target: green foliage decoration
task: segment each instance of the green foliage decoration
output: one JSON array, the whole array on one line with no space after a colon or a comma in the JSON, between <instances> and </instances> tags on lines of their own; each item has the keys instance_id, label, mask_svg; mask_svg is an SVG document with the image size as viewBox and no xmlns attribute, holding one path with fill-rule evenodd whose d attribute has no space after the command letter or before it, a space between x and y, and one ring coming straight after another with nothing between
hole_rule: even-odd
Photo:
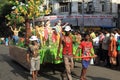
<instances>
[{"instance_id":1,"label":"green foliage decoration","mask_svg":"<svg viewBox=\"0 0 120 80\"><path fill-rule=\"evenodd\" d=\"M9 2L12 6L13 4L12 10L10 14L6 15L6 19L7 18L9 22L8 21L8 25L13 25L15 22L17 24L25 22L26 19L32 20L38 17L39 17L44 14L44 11L42 10L40 10L40 6L44 5L43 4L43 1L45 0L25 0L25 3L22 2L18 0L10 0Z\"/></svg>"}]
</instances>

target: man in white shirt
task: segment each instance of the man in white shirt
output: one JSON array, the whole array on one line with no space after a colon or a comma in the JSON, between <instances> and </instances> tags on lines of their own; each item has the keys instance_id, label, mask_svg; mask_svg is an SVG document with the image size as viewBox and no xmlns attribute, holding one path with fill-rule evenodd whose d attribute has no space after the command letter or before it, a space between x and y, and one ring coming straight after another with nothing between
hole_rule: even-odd
<instances>
[{"instance_id":1,"label":"man in white shirt","mask_svg":"<svg viewBox=\"0 0 120 80\"><path fill-rule=\"evenodd\" d=\"M114 30L115 38L117 42L118 38L120 35L119 35L117 30Z\"/></svg>"},{"instance_id":2,"label":"man in white shirt","mask_svg":"<svg viewBox=\"0 0 120 80\"><path fill-rule=\"evenodd\" d=\"M92 39L93 43L93 45L95 53L97 56L95 59L95 61L94 61L96 65L99 64L99 58L100 58L99 54L100 56L99 51L99 41L100 37L99 34L96 38Z\"/></svg>"},{"instance_id":3,"label":"man in white shirt","mask_svg":"<svg viewBox=\"0 0 120 80\"><path fill-rule=\"evenodd\" d=\"M110 34L106 29L105 34L105 38L103 39L102 46L102 50L103 48L102 52L103 50L102 54L103 52L102 57L106 67L111 67L109 60L108 51L109 42L110 36Z\"/></svg>"}]
</instances>

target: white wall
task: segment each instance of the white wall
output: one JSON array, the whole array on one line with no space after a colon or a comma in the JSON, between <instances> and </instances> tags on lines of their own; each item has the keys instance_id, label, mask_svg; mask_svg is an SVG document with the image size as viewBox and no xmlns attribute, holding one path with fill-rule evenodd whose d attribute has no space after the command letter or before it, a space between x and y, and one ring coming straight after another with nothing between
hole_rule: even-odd
<instances>
[{"instance_id":1,"label":"white wall","mask_svg":"<svg viewBox=\"0 0 120 80\"><path fill-rule=\"evenodd\" d=\"M111 0L112 2L112 13L117 13L117 7L118 9L117 5L120 1L120 0Z\"/></svg>"},{"instance_id":2,"label":"white wall","mask_svg":"<svg viewBox=\"0 0 120 80\"><path fill-rule=\"evenodd\" d=\"M120 4L120 0L116 0L118 4Z\"/></svg>"},{"instance_id":3,"label":"white wall","mask_svg":"<svg viewBox=\"0 0 120 80\"><path fill-rule=\"evenodd\" d=\"M69 0L72 1L72 11L73 15L74 13L78 13L78 6L77 2L84 1L82 0ZM109 0L112 1L113 5L112 3L112 12L113 14L117 14L117 4L120 4L120 0ZM100 3L99 5L99 0L84 0L85 2L88 1L87 2L91 1L98 2L98 3L93 5L97 7L94 8L96 8L96 12L99 12L97 13L101 12L101 8ZM59 14L59 3L58 2L54 2L53 11L53 13ZM106 8L106 12L109 13L110 11L110 7L109 3L105 5L109 6L107 7ZM102 0L105 1L110 1L108 0Z\"/></svg>"},{"instance_id":4,"label":"white wall","mask_svg":"<svg viewBox=\"0 0 120 80\"><path fill-rule=\"evenodd\" d=\"M78 2L72 2L72 13L78 13Z\"/></svg>"},{"instance_id":5,"label":"white wall","mask_svg":"<svg viewBox=\"0 0 120 80\"><path fill-rule=\"evenodd\" d=\"M115 13L113 14L117 13L118 7L119 6L115 3L113 3L112 6L112 13Z\"/></svg>"},{"instance_id":6,"label":"white wall","mask_svg":"<svg viewBox=\"0 0 120 80\"><path fill-rule=\"evenodd\" d=\"M58 14L59 12L59 3L57 2L55 2L53 6L53 13L54 13Z\"/></svg>"}]
</instances>

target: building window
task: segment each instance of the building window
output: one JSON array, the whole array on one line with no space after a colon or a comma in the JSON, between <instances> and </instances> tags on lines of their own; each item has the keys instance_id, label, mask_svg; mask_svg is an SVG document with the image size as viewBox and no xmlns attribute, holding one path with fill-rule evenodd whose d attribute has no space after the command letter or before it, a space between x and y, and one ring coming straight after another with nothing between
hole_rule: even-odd
<instances>
[{"instance_id":1,"label":"building window","mask_svg":"<svg viewBox=\"0 0 120 80\"><path fill-rule=\"evenodd\" d=\"M69 12L69 4L67 3L60 3L60 9L59 7L60 10L58 11L63 12Z\"/></svg>"},{"instance_id":2,"label":"building window","mask_svg":"<svg viewBox=\"0 0 120 80\"><path fill-rule=\"evenodd\" d=\"M103 1L99 2L101 3L101 11L104 12L105 12L105 2Z\"/></svg>"},{"instance_id":3,"label":"building window","mask_svg":"<svg viewBox=\"0 0 120 80\"><path fill-rule=\"evenodd\" d=\"M82 13L82 3L80 2L78 2L78 12L81 13Z\"/></svg>"},{"instance_id":4,"label":"building window","mask_svg":"<svg viewBox=\"0 0 120 80\"><path fill-rule=\"evenodd\" d=\"M86 11L89 15L90 14L94 12L94 9L93 2L88 2Z\"/></svg>"},{"instance_id":5,"label":"building window","mask_svg":"<svg viewBox=\"0 0 120 80\"><path fill-rule=\"evenodd\" d=\"M118 4L118 13L120 17L120 4Z\"/></svg>"}]
</instances>

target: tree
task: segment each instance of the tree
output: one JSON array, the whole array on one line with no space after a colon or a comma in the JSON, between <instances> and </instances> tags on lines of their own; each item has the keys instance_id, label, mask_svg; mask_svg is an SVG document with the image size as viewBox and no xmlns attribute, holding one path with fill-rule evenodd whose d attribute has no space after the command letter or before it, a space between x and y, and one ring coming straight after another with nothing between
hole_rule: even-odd
<instances>
[{"instance_id":1,"label":"tree","mask_svg":"<svg viewBox=\"0 0 120 80\"><path fill-rule=\"evenodd\" d=\"M11 35L11 31L10 30L6 25L6 20L5 16L11 12L11 7L13 6L8 3L9 0L0 0L0 37L10 36Z\"/></svg>"},{"instance_id":2,"label":"tree","mask_svg":"<svg viewBox=\"0 0 120 80\"><path fill-rule=\"evenodd\" d=\"M16 24L25 22L26 32L26 45L28 45L29 41L29 37L31 33L30 30L30 20L33 20L38 17L44 14L44 13L45 12L40 10L40 6L43 5L43 1L45 0L21 0L23 1L17 0L10 0L9 3L13 5L12 9L13 9L10 14L5 17L9 20L8 25L13 25L13 23L15 27L16 25Z\"/></svg>"}]
</instances>

